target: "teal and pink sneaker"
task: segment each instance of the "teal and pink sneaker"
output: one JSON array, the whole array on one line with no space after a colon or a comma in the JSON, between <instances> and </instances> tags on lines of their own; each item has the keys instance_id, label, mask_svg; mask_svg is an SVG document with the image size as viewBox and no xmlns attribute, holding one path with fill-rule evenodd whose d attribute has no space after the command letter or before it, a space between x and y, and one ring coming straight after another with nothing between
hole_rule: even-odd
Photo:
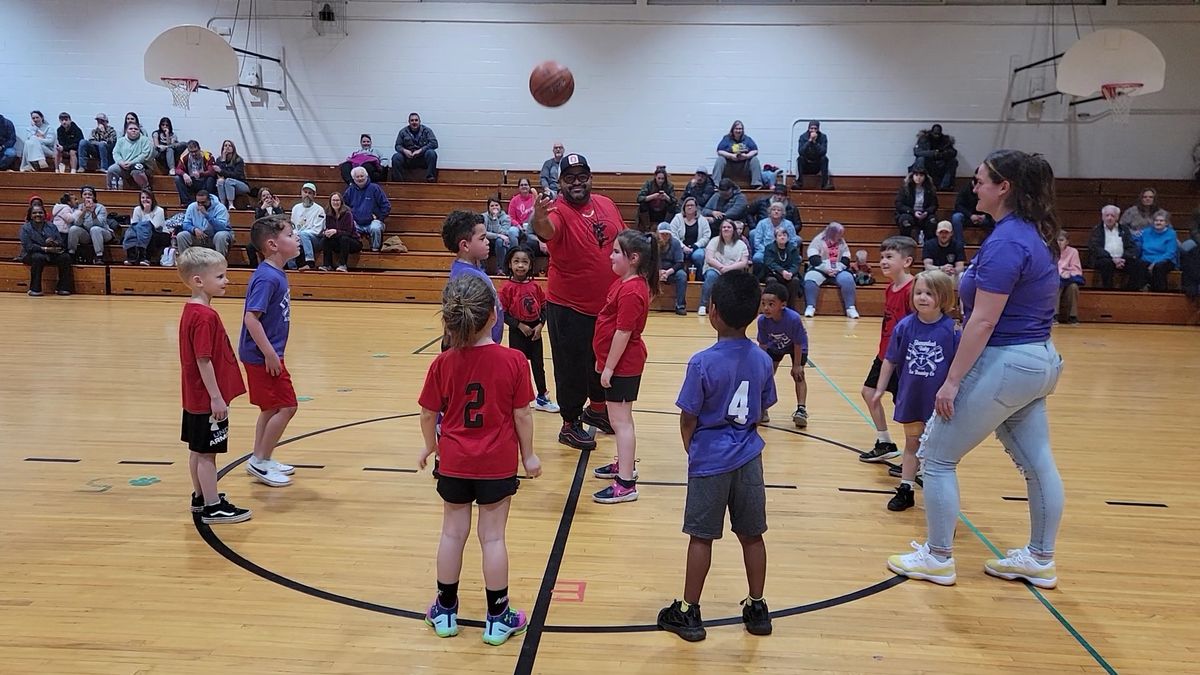
<instances>
[{"instance_id":1,"label":"teal and pink sneaker","mask_svg":"<svg viewBox=\"0 0 1200 675\"><path fill-rule=\"evenodd\" d=\"M524 633L528 624L527 618L524 612L518 611L510 607L498 616L487 616L483 633L483 641L489 645L496 646L504 644L510 637Z\"/></svg>"},{"instance_id":2,"label":"teal and pink sneaker","mask_svg":"<svg viewBox=\"0 0 1200 675\"><path fill-rule=\"evenodd\" d=\"M459 631L457 620L457 601L453 608L445 608L435 599L428 610L425 619L425 623L434 629L438 637L445 638L456 636Z\"/></svg>"}]
</instances>

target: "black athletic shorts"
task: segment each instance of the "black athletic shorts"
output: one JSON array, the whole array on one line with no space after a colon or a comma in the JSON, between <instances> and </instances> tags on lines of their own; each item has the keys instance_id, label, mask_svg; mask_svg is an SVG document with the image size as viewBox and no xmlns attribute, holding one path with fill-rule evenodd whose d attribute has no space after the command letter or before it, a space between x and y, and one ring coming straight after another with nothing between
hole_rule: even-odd
<instances>
[{"instance_id":1,"label":"black athletic shorts","mask_svg":"<svg viewBox=\"0 0 1200 675\"><path fill-rule=\"evenodd\" d=\"M794 350L778 351L767 350L767 353L775 364L780 364L785 357L790 357L794 360ZM802 351L800 362L800 366L806 366L808 361L808 351Z\"/></svg>"},{"instance_id":2,"label":"black athletic shorts","mask_svg":"<svg viewBox=\"0 0 1200 675\"><path fill-rule=\"evenodd\" d=\"M511 477L502 479L472 479L443 476L436 472L434 474L437 480L437 491L444 501L453 504L468 504L473 502L482 505L495 504L515 494L519 487L519 481L515 475Z\"/></svg>"},{"instance_id":3,"label":"black athletic shorts","mask_svg":"<svg viewBox=\"0 0 1200 675\"><path fill-rule=\"evenodd\" d=\"M873 389L877 389L882 366L882 361L877 356L873 362L871 369L864 383L864 387ZM898 369L894 369L885 391L891 394L894 399L898 391Z\"/></svg>"},{"instance_id":4,"label":"black athletic shorts","mask_svg":"<svg viewBox=\"0 0 1200 675\"><path fill-rule=\"evenodd\" d=\"M208 454L219 454L228 452L228 441L229 423L228 418L220 422L211 421L211 413L193 414L185 410L182 414L182 420L181 441L188 444L189 449L194 452Z\"/></svg>"},{"instance_id":5,"label":"black athletic shorts","mask_svg":"<svg viewBox=\"0 0 1200 675\"><path fill-rule=\"evenodd\" d=\"M613 375L611 379L609 388L604 389L604 400L607 402L633 402L637 400L640 388L641 375L625 377Z\"/></svg>"}]
</instances>

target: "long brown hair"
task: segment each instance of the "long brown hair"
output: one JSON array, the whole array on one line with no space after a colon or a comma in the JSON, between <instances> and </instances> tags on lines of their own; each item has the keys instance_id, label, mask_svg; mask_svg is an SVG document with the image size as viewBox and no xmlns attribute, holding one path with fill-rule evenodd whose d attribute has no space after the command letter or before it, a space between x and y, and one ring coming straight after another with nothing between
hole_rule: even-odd
<instances>
[{"instance_id":1,"label":"long brown hair","mask_svg":"<svg viewBox=\"0 0 1200 675\"><path fill-rule=\"evenodd\" d=\"M995 150L982 162L992 181L996 183L1008 180L1012 189L1005 205L1018 216L1033 223L1037 229L1040 237L1050 249L1056 260L1060 254L1056 236L1060 228L1055 211L1055 189L1053 169L1041 154L1031 154L1014 150Z\"/></svg>"}]
</instances>

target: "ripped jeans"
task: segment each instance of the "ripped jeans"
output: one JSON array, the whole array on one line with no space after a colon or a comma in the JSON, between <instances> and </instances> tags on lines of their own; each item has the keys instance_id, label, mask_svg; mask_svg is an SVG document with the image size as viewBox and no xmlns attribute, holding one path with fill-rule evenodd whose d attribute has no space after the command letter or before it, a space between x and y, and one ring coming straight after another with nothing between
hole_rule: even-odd
<instances>
[{"instance_id":1,"label":"ripped jeans","mask_svg":"<svg viewBox=\"0 0 1200 675\"><path fill-rule=\"evenodd\" d=\"M948 421L935 413L928 424L919 452L924 464L924 490L929 549L940 555L951 556L954 533L960 506L956 469L959 461L993 431L1026 480L1031 529L1028 547L1032 553L1052 557L1064 503L1063 485L1051 451L1045 398L1054 390L1062 370L1062 360L1051 341L1009 346L987 346L962 381L954 405L955 415Z\"/></svg>"}]
</instances>

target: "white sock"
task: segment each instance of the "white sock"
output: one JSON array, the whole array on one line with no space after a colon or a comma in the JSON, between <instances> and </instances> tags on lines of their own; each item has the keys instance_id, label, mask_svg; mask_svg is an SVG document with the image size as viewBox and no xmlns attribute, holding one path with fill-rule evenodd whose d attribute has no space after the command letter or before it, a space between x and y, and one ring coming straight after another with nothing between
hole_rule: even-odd
<instances>
[{"instance_id":1,"label":"white sock","mask_svg":"<svg viewBox=\"0 0 1200 675\"><path fill-rule=\"evenodd\" d=\"M910 489L915 489L915 481L909 480L902 480L902 485L906 485L910 487Z\"/></svg>"},{"instance_id":2,"label":"white sock","mask_svg":"<svg viewBox=\"0 0 1200 675\"><path fill-rule=\"evenodd\" d=\"M888 443L892 442L890 434L887 430L882 431L877 431L877 442L881 442Z\"/></svg>"},{"instance_id":3,"label":"white sock","mask_svg":"<svg viewBox=\"0 0 1200 675\"><path fill-rule=\"evenodd\" d=\"M265 468L268 463L268 460L258 458L257 456L252 456L249 461L252 464L257 467Z\"/></svg>"}]
</instances>

